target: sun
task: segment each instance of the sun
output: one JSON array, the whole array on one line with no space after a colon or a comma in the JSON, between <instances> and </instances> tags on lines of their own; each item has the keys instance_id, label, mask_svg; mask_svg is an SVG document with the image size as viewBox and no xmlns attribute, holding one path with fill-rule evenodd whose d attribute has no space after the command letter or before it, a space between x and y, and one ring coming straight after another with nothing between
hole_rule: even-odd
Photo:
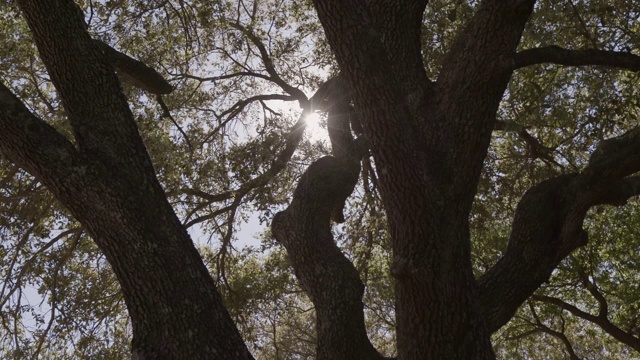
<instances>
[{"instance_id":1,"label":"sun","mask_svg":"<svg viewBox=\"0 0 640 360\"><path fill-rule=\"evenodd\" d=\"M314 142L329 141L328 131L326 127L326 115L318 111L307 115L303 118L306 123L305 132L306 138ZM270 108L277 112L297 119L301 116L299 107L292 102L287 102L280 100L271 100L267 102Z\"/></svg>"},{"instance_id":2,"label":"sun","mask_svg":"<svg viewBox=\"0 0 640 360\"><path fill-rule=\"evenodd\" d=\"M306 128L306 132L310 139L317 141L325 139L329 136L326 128L322 126L323 119L320 113L315 112L306 116L305 120L307 124Z\"/></svg>"}]
</instances>

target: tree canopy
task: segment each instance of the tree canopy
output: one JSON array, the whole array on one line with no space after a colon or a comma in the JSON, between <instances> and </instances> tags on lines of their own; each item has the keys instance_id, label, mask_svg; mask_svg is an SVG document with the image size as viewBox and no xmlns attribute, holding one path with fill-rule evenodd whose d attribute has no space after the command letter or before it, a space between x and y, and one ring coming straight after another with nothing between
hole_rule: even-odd
<instances>
[{"instance_id":1,"label":"tree canopy","mask_svg":"<svg viewBox=\"0 0 640 360\"><path fill-rule=\"evenodd\" d=\"M0 6L0 225L0 357L8 359L213 359L494 359L630 359L640 356L640 146L640 3L632 0L547 0L317 1L255 0L54 1L14 0Z\"/></svg>"}]
</instances>

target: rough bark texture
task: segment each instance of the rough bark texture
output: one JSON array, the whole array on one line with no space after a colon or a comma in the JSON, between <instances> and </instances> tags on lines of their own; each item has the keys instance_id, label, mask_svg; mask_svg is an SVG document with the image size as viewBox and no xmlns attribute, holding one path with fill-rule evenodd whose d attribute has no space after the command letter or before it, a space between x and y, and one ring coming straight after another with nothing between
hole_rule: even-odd
<instances>
[{"instance_id":1,"label":"rough bark texture","mask_svg":"<svg viewBox=\"0 0 640 360\"><path fill-rule=\"evenodd\" d=\"M315 305L317 338L317 359L377 359L382 358L369 342L364 324L364 318L362 298L364 287L354 266L341 252L334 242L330 228L330 217L336 205L343 203L345 198L352 192L359 175L359 164L351 159L328 156L320 159L312 164L302 177L289 207L275 216L272 225L273 234L277 240L285 246L300 284Z\"/></svg>"},{"instance_id":2,"label":"rough bark texture","mask_svg":"<svg viewBox=\"0 0 640 360\"><path fill-rule=\"evenodd\" d=\"M426 77L421 61L419 39L421 15L426 2L412 1L343 1L315 0L317 11L361 117L363 133L370 141L380 178L381 192L388 218L394 253L392 273L396 280L398 359L488 359L494 357L488 336L509 320L516 310L548 277L562 259L587 240L581 225L587 210L594 204L626 199L638 190L621 178L632 173L638 162L634 153L638 135L628 133L623 139L605 142L602 147L617 147L602 156L597 154L583 174L566 175L540 184L527 193L518 207L508 248L504 257L477 282L472 276L469 249L469 214L500 101L515 68L541 62L555 62L569 65L602 64L636 69L635 58L614 53L598 53L598 58L587 62L584 52L545 50L516 53L521 34L533 8L534 0L509 1L485 0L480 3L473 17L454 42L434 83ZM611 159L616 152L620 156L604 165L597 159ZM615 192L615 183L625 184L625 191Z\"/></svg>"},{"instance_id":3,"label":"rough bark texture","mask_svg":"<svg viewBox=\"0 0 640 360\"><path fill-rule=\"evenodd\" d=\"M251 358L217 291L214 283L186 231L174 213L155 175L152 165L111 65L87 33L73 2L64 0L43 2L25 0L18 2L31 29L42 59L62 99L74 131L75 145L30 113L6 87L0 87L0 150L8 159L24 168L44 183L87 229L105 254L120 282L133 326L132 354L135 359L245 359Z\"/></svg>"},{"instance_id":4,"label":"rough bark texture","mask_svg":"<svg viewBox=\"0 0 640 360\"><path fill-rule=\"evenodd\" d=\"M316 313L317 347L317 358L330 360L349 359L382 359L368 340L364 320L362 297L364 286L355 267L342 253L335 243L330 229L331 221L344 222L343 209L347 198L355 188L360 172L360 159L368 153L368 143L362 138L354 140L351 134L350 121L352 110L349 104L350 96L344 88L342 78L333 78L318 107L328 112L328 127L334 156L325 156L311 164L301 178L289 207L275 216L272 223L272 229L275 239L285 246L299 282L314 304Z\"/></svg>"},{"instance_id":5,"label":"rough bark texture","mask_svg":"<svg viewBox=\"0 0 640 360\"><path fill-rule=\"evenodd\" d=\"M416 83L416 79L427 79L420 61L398 63L395 49L414 50L413 54L401 58L419 58L419 46L411 40L419 37L420 23L414 12L420 13L426 4L406 1L386 2L384 12L394 26L379 28L369 18L378 11L373 5L370 11L363 2L318 1L316 6L327 36L354 96L355 104L363 114L362 121L365 136L369 138L377 166L394 249L392 272L396 280L398 357L402 359L444 358L453 359L492 358L493 354L478 298L478 291L470 267L468 215L493 126L495 112L509 78L510 60L534 1L516 2L484 1L476 15L454 44L436 84L425 81ZM407 12L413 12L415 21L406 20ZM406 73L424 75L407 77Z\"/></svg>"},{"instance_id":6,"label":"rough bark texture","mask_svg":"<svg viewBox=\"0 0 640 360\"><path fill-rule=\"evenodd\" d=\"M469 215L499 104L514 69L546 61L567 65L607 65L638 71L638 57L607 51L574 51L552 47L515 52L524 27L534 7L535 0L483 0L464 30L456 37L437 79L428 79L422 63L420 28L426 0L361 1L315 0L316 9L342 71L340 77L327 82L305 106L306 113L318 107L328 111L333 155L316 160L302 176L289 207L274 218L272 227L275 238L286 247L300 284L316 306L318 340L317 351L319 359L381 359L367 338L362 301L364 287L354 267L335 244L330 231L330 221L343 222L342 208L358 179L361 157L373 153L393 245L392 274L396 281L398 359L493 359L489 335L508 321L523 302L545 281L563 258L588 240L581 226L588 209L597 204L621 204L640 193L640 177L628 177L640 170L640 128L601 143L584 171L547 180L530 189L518 204L505 257L476 281L471 273ZM131 75L137 85L157 94L172 90L152 69L90 38L72 0L39 1L19 0L19 4L31 28L41 56L62 99L74 132L74 144L34 115L4 86L0 84L0 153L41 180L89 231L112 265L122 287L134 332L132 348L135 359L247 359L251 358L189 236L170 207L156 176L112 68ZM238 191L243 195L253 187L267 182L284 167L300 139L304 126L301 118L287 140L286 145L270 169ZM236 25L258 47L263 57L269 55L252 32ZM291 96L307 100L299 89L287 88ZM269 74L277 78L273 64L265 60ZM231 191L211 198L232 198ZM354 141L350 127L361 137ZM603 330L610 325L600 318Z\"/></svg>"}]
</instances>

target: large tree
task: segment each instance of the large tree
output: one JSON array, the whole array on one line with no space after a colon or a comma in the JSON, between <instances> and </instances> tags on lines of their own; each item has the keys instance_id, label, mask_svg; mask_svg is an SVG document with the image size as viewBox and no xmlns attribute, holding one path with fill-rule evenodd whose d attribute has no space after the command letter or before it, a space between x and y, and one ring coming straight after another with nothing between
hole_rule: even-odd
<instances>
[{"instance_id":1,"label":"large tree","mask_svg":"<svg viewBox=\"0 0 640 360\"><path fill-rule=\"evenodd\" d=\"M640 191L640 133L632 73L640 71L640 58L637 54L639 7L632 1L620 1L618 10L598 1L564 2L525 0L440 1L428 6L428 1L313 1L323 33L305 4L177 1L77 5L71 0L42 1L18 0L17 5L40 56L18 56L29 52L22 20L7 21L5 41L18 63L3 66L0 88L0 152L3 157L3 185L16 191L5 199L15 214L21 203L20 188L43 185L63 207L52 209L47 197L30 188L30 197L40 194L38 210L71 219L66 230L48 234L45 228L56 221L43 220L21 233L19 220L9 219L2 226L22 236L15 246L24 246L35 231L50 239L32 252L34 260L61 239L69 239L69 246L60 248L50 275L53 286L72 280L59 274L59 268L83 242L82 233L89 234L115 273L131 322L133 359L253 359L233 319L238 318L232 290L225 291L226 307L217 286L227 282L225 271L234 224L249 200L270 221L273 238L284 247L298 283L315 309L315 356L319 359L383 359L372 342L363 299L375 237L388 240L397 359L494 359L491 337L520 312L530 310L531 317L517 316L531 328L561 341L568 356L578 358L565 332L540 319L548 306L557 309L546 316L563 318L562 311L584 320L632 349L640 351L639 337L633 308L613 319L598 276L620 257L597 252L606 265L597 272L584 266L576 249L591 245L585 226L606 222L606 212L585 220L590 209L602 204L623 205ZM345 204L361 177L368 209L364 256L352 249L345 254L336 243L331 225L358 216L358 206ZM308 113L325 112L332 154L313 161L299 178L289 164L295 153L318 154L318 149L302 139ZM196 224L206 224L220 234L221 252L203 259L219 262L215 281L186 229ZM596 301L542 289L556 269L569 270ZM257 116L261 108L264 125L241 132L242 144L226 145L224 129L241 114ZM304 112L287 133L280 113L267 104L273 100L296 101ZM602 84L562 68L620 68L603 74ZM137 31L143 34L131 42L145 63L117 50L116 38L126 48L126 36ZM508 167L503 156L516 148L516 140L525 154ZM70 295L51 290L53 312ZM322 67L327 81L305 72L311 67ZM224 97L230 105L226 110L209 109ZM171 63L164 75L147 65ZM28 260L21 265L20 276L37 266ZM493 253L488 238L502 238ZM628 92L630 96L611 97L606 91ZM290 200L285 183L296 181ZM228 62L211 61L214 51ZM177 128L171 137L164 132L169 125ZM104 23L92 24L94 11ZM313 49L300 39L314 38ZM381 206L384 218L369 209ZM225 213L224 227L214 220ZM47 72L33 70L41 61ZM298 50L315 59L309 64ZM15 218L41 218L30 213ZM637 278L636 267L625 269ZM177 47L161 49L155 43ZM26 79L11 72L30 74Z\"/></svg>"}]
</instances>

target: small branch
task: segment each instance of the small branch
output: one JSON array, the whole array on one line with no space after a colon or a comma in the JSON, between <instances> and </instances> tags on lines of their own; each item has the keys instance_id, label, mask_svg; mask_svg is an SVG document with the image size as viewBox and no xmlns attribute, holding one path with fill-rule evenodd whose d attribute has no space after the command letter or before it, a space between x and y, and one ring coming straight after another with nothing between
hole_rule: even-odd
<instances>
[{"instance_id":1,"label":"small branch","mask_svg":"<svg viewBox=\"0 0 640 360\"><path fill-rule=\"evenodd\" d=\"M583 285L589 292L597 301L599 305L599 311L597 317L607 319L609 310L607 300L598 289L595 283L590 280L588 275L583 271L580 267L577 271L580 279Z\"/></svg>"},{"instance_id":2,"label":"small branch","mask_svg":"<svg viewBox=\"0 0 640 360\"><path fill-rule=\"evenodd\" d=\"M259 73L248 71L243 72L237 72L229 74L219 76L209 77L201 77L193 75L187 74L182 74L176 77L176 79L186 78L196 80L200 82L217 82L215 81L230 79L236 77L240 77L249 76L258 78L273 82L275 81L270 77Z\"/></svg>"},{"instance_id":3,"label":"small branch","mask_svg":"<svg viewBox=\"0 0 640 360\"><path fill-rule=\"evenodd\" d=\"M163 111L162 117L168 117L176 127L178 130L183 136L189 148L191 154L193 154L194 150L189 138L171 114L169 109L165 103L162 97L159 93L156 97L156 98Z\"/></svg>"},{"instance_id":4,"label":"small branch","mask_svg":"<svg viewBox=\"0 0 640 360\"><path fill-rule=\"evenodd\" d=\"M227 230L223 237L222 242L218 256L217 255L218 264L217 268L218 272L218 277L222 279L226 287L232 292L234 291L230 284L228 282L225 269L226 263L226 257L229 252L229 248L231 245L231 241L233 234L233 227L236 215L238 208L241 204L242 196L236 195L233 204L229 206L229 214L226 222Z\"/></svg>"},{"instance_id":5,"label":"small branch","mask_svg":"<svg viewBox=\"0 0 640 360\"><path fill-rule=\"evenodd\" d=\"M213 219L219 215L228 211L234 210L234 206L226 206L206 215L196 218L184 224L185 228L189 228L192 226L205 221Z\"/></svg>"},{"instance_id":6,"label":"small branch","mask_svg":"<svg viewBox=\"0 0 640 360\"><path fill-rule=\"evenodd\" d=\"M519 334L509 336L505 336L504 339L508 341L512 341L517 340L528 337L529 336L540 333L542 330L536 327L532 329Z\"/></svg>"},{"instance_id":7,"label":"small branch","mask_svg":"<svg viewBox=\"0 0 640 360\"><path fill-rule=\"evenodd\" d=\"M13 280L15 282L15 286L8 291L6 295L4 294L7 284L9 283L8 278L6 278L0 295L4 295L2 298L0 298L0 307L1 309L20 286L22 277L28 272L33 264L40 255L59 241L68 236L73 235L74 238L79 237L82 233L82 229L78 228L74 228L65 231L52 239L40 248L27 259L23 264L18 274ZM28 240L30 234L25 234L25 236L21 242ZM17 258L14 258L10 268L11 270ZM19 245L16 247L20 247L23 245Z\"/></svg>"},{"instance_id":8,"label":"small branch","mask_svg":"<svg viewBox=\"0 0 640 360\"><path fill-rule=\"evenodd\" d=\"M567 0L580 24L582 28L582 32L586 39L591 42L591 44L594 48L598 48L597 43L594 39L594 38L589 32L586 24L580 13L577 8L571 0Z\"/></svg>"},{"instance_id":9,"label":"small branch","mask_svg":"<svg viewBox=\"0 0 640 360\"><path fill-rule=\"evenodd\" d=\"M640 56L629 53L613 51L597 50L593 49L585 50L570 50L553 45L546 47L529 49L516 53L514 57L514 67L515 69L537 64L548 63L570 66L586 66L591 65L613 67L627 69L635 72L640 71Z\"/></svg>"},{"instance_id":10,"label":"small branch","mask_svg":"<svg viewBox=\"0 0 640 360\"><path fill-rule=\"evenodd\" d=\"M535 294L531 296L531 299L535 301L542 302L553 305L569 312L575 316L579 317L585 320L595 323L598 321L598 317L596 316L581 310L575 306L571 304L567 303L560 299L544 295L539 295Z\"/></svg>"},{"instance_id":11,"label":"small branch","mask_svg":"<svg viewBox=\"0 0 640 360\"><path fill-rule=\"evenodd\" d=\"M40 334L36 348L36 349L31 359L38 359L47 335L51 329L56 318L56 312L58 304L57 284L60 270L67 262L70 259L78 245L82 234L82 232L77 232L72 238L72 242L69 247L62 255L62 257L57 261L53 270L52 283L49 290L51 291L51 298L50 305L51 309L50 318L47 326L44 331Z\"/></svg>"},{"instance_id":12,"label":"small branch","mask_svg":"<svg viewBox=\"0 0 640 360\"><path fill-rule=\"evenodd\" d=\"M307 99L304 93L300 90L290 85L283 80L277 72L270 56L265 46L259 38L250 30L236 22L227 21L227 24L243 33L258 49L261 58L265 66L267 72L270 76L271 80L277 84L286 92L297 100L302 102Z\"/></svg>"},{"instance_id":13,"label":"small branch","mask_svg":"<svg viewBox=\"0 0 640 360\"><path fill-rule=\"evenodd\" d=\"M183 193L188 195L195 196L202 198L206 200L211 203L216 202L227 200L233 197L235 192L229 191L213 195L200 190L188 188L183 188L179 190L179 193ZM173 193L169 196L174 196L178 194Z\"/></svg>"},{"instance_id":14,"label":"small branch","mask_svg":"<svg viewBox=\"0 0 640 360\"><path fill-rule=\"evenodd\" d=\"M607 317L593 315L582 310L571 304L567 303L560 299L543 295L537 295L533 294L531 300L547 303L569 312L573 315L596 325L617 340L640 352L640 338L636 337L630 332L625 331L609 321Z\"/></svg>"},{"instance_id":15,"label":"small branch","mask_svg":"<svg viewBox=\"0 0 640 360\"><path fill-rule=\"evenodd\" d=\"M296 150L306 127L306 115L314 111L315 107L320 105L322 101L327 95L327 84L333 80L331 79L321 85L312 98L303 102L304 106L303 112L296 123L292 127L285 141L285 146L272 163L270 168L263 173L241 185L238 189L224 192L212 195L202 191L188 188L180 189L183 193L203 198L210 202L224 201L235 197L240 199L253 189L266 185L269 181L277 175L284 169Z\"/></svg>"},{"instance_id":16,"label":"small branch","mask_svg":"<svg viewBox=\"0 0 640 360\"><path fill-rule=\"evenodd\" d=\"M566 349L569 354L571 360L581 360L581 358L577 356L570 341L564 333L564 325L562 331L557 331L552 329L543 323L539 318L532 303L529 300L528 304L533 316L535 320L534 326L539 329L543 332L556 338L560 340L564 344ZM564 324L564 319L562 319L562 323Z\"/></svg>"},{"instance_id":17,"label":"small branch","mask_svg":"<svg viewBox=\"0 0 640 360\"><path fill-rule=\"evenodd\" d=\"M209 131L208 136L201 142L204 143L210 140L219 130L225 126L230 122L246 108L250 104L256 101L260 102L272 100L292 101L296 99L288 95L278 94L262 94L238 101L233 106L216 116L220 119L224 118L226 115L226 119L222 120L213 130Z\"/></svg>"},{"instance_id":18,"label":"small branch","mask_svg":"<svg viewBox=\"0 0 640 360\"><path fill-rule=\"evenodd\" d=\"M292 96L280 94L263 94L250 97L239 101L219 115L220 118L227 116L225 123L234 118L248 105L256 101L264 101L275 100L290 101L295 100ZM215 132L224 125L220 125L211 133L215 133Z\"/></svg>"},{"instance_id":19,"label":"small branch","mask_svg":"<svg viewBox=\"0 0 640 360\"><path fill-rule=\"evenodd\" d=\"M553 164L561 168L563 167L557 162L553 156L554 149L544 146L538 139L533 136L524 128L523 128L517 132L522 140L526 143L527 147L528 157L534 160L539 159L548 164Z\"/></svg>"}]
</instances>

